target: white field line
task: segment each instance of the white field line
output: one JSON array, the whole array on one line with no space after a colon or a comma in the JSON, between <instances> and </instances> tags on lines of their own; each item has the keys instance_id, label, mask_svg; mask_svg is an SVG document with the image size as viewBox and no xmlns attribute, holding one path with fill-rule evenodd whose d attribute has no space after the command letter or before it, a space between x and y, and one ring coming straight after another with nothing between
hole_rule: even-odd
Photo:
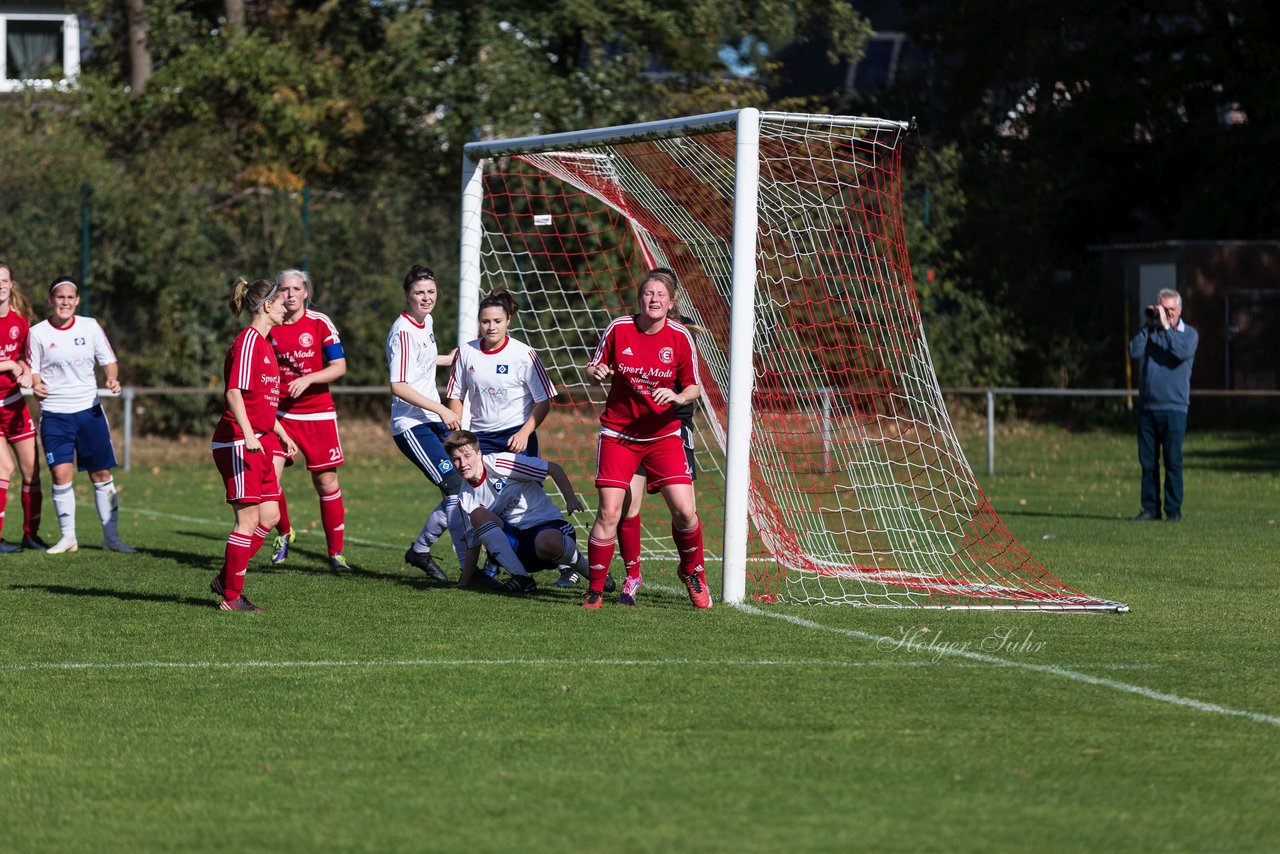
<instances>
[{"instance_id":1,"label":"white field line","mask_svg":"<svg viewBox=\"0 0 1280 854\"><path fill-rule=\"evenodd\" d=\"M217 661L67 662L0 664L0 672L25 671L63 671L158 670L349 668L528 667L743 667L826 667L844 669L883 668L895 669L939 666L939 662L931 660L894 660L856 661L821 659L692 659L685 658L631 659L513 658L477 659L384 659L249 661ZM1151 666L1113 664L1099 666L1120 669ZM962 664L961 667L987 667L979 664Z\"/></svg>"},{"instance_id":2,"label":"white field line","mask_svg":"<svg viewBox=\"0 0 1280 854\"><path fill-rule=\"evenodd\" d=\"M1246 710L1240 710L1080 672L1057 665L1034 664L957 648L904 644L902 638L895 638L844 628L828 626L800 617L766 611L749 604L731 606L750 614L788 622L803 628L833 633L909 651L917 651L933 657L954 657L968 661L1045 674L1136 695L1147 699L1208 713L1244 718L1256 722L1280 727L1280 717Z\"/></svg>"},{"instance_id":3,"label":"white field line","mask_svg":"<svg viewBox=\"0 0 1280 854\"><path fill-rule=\"evenodd\" d=\"M828 626L797 616L770 612L746 603L731 606L751 615L784 621L807 629L828 632L910 651L919 651L938 659L943 657L958 658L972 663L1035 672L1131 694L1155 701L1212 714L1243 718L1256 722L1280 727L1280 716L1227 707L1119 681L1091 675L1057 665L1035 664L947 646L925 646L914 648L900 639L851 629ZM260 662L226 663L148 663L96 664L88 663L0 665L0 670L29 669L121 669L159 667L202 667L421 666L451 663L447 661L408 661L403 662L304 662L282 663ZM651 662L618 660L477 660L454 660L455 665L545 664L568 665L696 665L704 662L679 659L664 659ZM802 666L886 666L868 663L813 661L776 661L768 663L762 661L752 666L775 666L793 663ZM199 524L218 524L212 520L181 516L158 511L134 508L131 512ZM651 589L680 593L684 591L663 585L651 585ZM393 548L379 541L364 544L382 548ZM731 665L736 661L708 662L709 665ZM746 660L736 660L737 667L751 664Z\"/></svg>"}]
</instances>

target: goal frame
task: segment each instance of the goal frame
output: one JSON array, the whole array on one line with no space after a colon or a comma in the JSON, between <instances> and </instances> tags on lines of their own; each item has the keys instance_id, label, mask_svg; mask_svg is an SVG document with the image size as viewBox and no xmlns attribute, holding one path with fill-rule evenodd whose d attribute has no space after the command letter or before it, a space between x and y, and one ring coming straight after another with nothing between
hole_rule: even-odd
<instances>
[{"instance_id":1,"label":"goal frame","mask_svg":"<svg viewBox=\"0 0 1280 854\"><path fill-rule=\"evenodd\" d=\"M545 153L572 147L666 140L691 132L733 132L735 139L729 346L725 412L723 543L721 558L722 602L738 604L746 599L750 518L752 411L753 400L760 181L761 128L763 122L810 124L816 122L855 130L908 132L910 122L861 117L816 115L765 111L747 108L659 121L534 136L473 142L464 146L462 163L458 334L460 342L474 338L483 272L482 254L485 234L483 219L485 162L494 158ZM1123 603L1081 597L1082 602L1046 604L1044 611L1128 611ZM1027 606L981 605L941 605L943 609L1024 610Z\"/></svg>"}]
</instances>

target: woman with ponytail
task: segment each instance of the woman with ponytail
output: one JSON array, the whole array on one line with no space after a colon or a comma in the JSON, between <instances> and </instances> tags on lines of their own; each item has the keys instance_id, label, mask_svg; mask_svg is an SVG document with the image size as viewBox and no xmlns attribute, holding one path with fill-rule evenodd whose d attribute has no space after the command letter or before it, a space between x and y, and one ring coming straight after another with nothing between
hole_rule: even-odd
<instances>
[{"instance_id":1,"label":"woman with ponytail","mask_svg":"<svg viewBox=\"0 0 1280 854\"><path fill-rule=\"evenodd\" d=\"M279 519L280 490L273 458L294 455L297 449L277 417L280 390L280 375L274 350L267 337L272 329L282 323L286 313L285 302L273 280L261 279L250 283L242 278L235 282L229 304L234 315L249 314L251 323L238 334L224 361L225 398L227 406L213 434L212 455L226 486L226 499L235 513L235 523L226 545L223 571L211 581L210 590L221 597L219 608L225 611L263 611L242 594L247 566Z\"/></svg>"}]
</instances>

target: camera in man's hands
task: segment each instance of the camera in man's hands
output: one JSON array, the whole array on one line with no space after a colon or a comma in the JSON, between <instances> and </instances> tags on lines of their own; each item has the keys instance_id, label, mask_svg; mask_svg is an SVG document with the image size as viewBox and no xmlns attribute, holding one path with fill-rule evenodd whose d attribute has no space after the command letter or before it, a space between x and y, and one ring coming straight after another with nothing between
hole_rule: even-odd
<instances>
[{"instance_id":1,"label":"camera in man's hands","mask_svg":"<svg viewBox=\"0 0 1280 854\"><path fill-rule=\"evenodd\" d=\"M1145 309L1145 315L1148 322L1156 322L1159 317L1158 309L1154 306L1147 306Z\"/></svg>"}]
</instances>

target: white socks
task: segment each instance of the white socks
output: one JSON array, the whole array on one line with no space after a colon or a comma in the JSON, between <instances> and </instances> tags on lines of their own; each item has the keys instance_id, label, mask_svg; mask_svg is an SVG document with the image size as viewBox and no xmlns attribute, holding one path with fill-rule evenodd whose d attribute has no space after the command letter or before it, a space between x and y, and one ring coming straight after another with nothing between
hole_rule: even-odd
<instances>
[{"instance_id":1,"label":"white socks","mask_svg":"<svg viewBox=\"0 0 1280 854\"><path fill-rule=\"evenodd\" d=\"M69 483L62 485L53 485L52 490L53 502L59 526L61 539L76 542L76 510L73 484Z\"/></svg>"},{"instance_id":2,"label":"white socks","mask_svg":"<svg viewBox=\"0 0 1280 854\"><path fill-rule=\"evenodd\" d=\"M585 555L580 552L572 538L565 536L564 541L564 550L557 560L558 565L570 567L584 577L589 576L589 563Z\"/></svg>"},{"instance_id":3,"label":"white socks","mask_svg":"<svg viewBox=\"0 0 1280 854\"><path fill-rule=\"evenodd\" d=\"M94 483L94 496L96 508L102 525L104 536L104 541L111 543L119 540L117 524L118 509L117 494L113 479L109 479L101 483Z\"/></svg>"}]
</instances>

